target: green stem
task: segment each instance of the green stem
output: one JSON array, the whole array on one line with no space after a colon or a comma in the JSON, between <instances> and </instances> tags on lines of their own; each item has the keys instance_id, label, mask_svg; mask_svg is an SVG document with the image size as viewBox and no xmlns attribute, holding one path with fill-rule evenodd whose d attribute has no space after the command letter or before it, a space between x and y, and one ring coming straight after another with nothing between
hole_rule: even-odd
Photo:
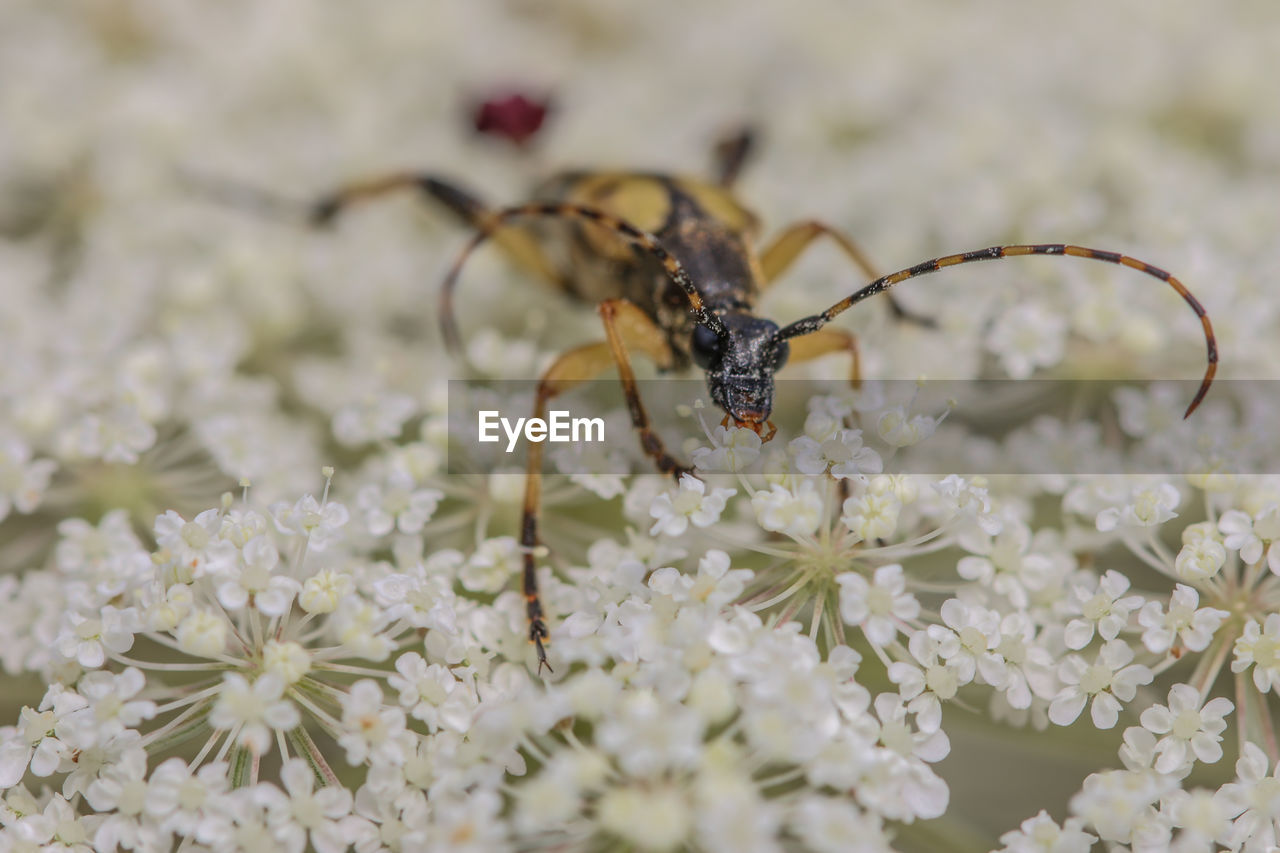
<instances>
[{"instance_id":1,"label":"green stem","mask_svg":"<svg viewBox=\"0 0 1280 853\"><path fill-rule=\"evenodd\" d=\"M1211 648L1210 654L1203 655L1200 659L1189 683L1198 690L1202 702L1207 698L1208 694L1221 671L1226 658L1234 644L1236 634L1232 631L1227 631L1216 637Z\"/></svg>"},{"instance_id":2,"label":"green stem","mask_svg":"<svg viewBox=\"0 0 1280 853\"><path fill-rule=\"evenodd\" d=\"M304 726L300 725L289 731L288 737L295 749L308 763L320 784L324 786L338 785L339 781L335 773L324 758L319 749Z\"/></svg>"},{"instance_id":3,"label":"green stem","mask_svg":"<svg viewBox=\"0 0 1280 853\"><path fill-rule=\"evenodd\" d=\"M245 787L249 782L250 768L252 757L249 750L238 745L231 752L229 777L232 788L238 788Z\"/></svg>"}]
</instances>

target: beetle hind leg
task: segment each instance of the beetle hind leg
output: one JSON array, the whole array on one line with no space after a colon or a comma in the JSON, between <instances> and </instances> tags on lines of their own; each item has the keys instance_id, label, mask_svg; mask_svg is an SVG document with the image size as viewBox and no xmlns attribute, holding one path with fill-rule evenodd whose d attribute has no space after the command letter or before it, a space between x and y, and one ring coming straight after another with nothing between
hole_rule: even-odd
<instances>
[{"instance_id":1,"label":"beetle hind leg","mask_svg":"<svg viewBox=\"0 0 1280 853\"><path fill-rule=\"evenodd\" d=\"M473 195L445 180L431 174L416 172L393 172L347 184L322 194L309 204L308 218L312 225L323 226L331 224L350 208L358 204L405 190L419 193L427 200L437 202L467 224L475 225L485 212L485 205Z\"/></svg>"},{"instance_id":2,"label":"beetle hind leg","mask_svg":"<svg viewBox=\"0 0 1280 853\"><path fill-rule=\"evenodd\" d=\"M423 199L449 212L462 224L484 233L495 242L514 264L563 291L568 291L568 280L545 253L536 236L526 228L498 221L494 211L475 196L452 182L431 173L419 172L394 172L344 185L321 195L307 206L307 219L313 227L329 226L352 206L404 191L416 192Z\"/></svg>"},{"instance_id":3,"label":"beetle hind leg","mask_svg":"<svg viewBox=\"0 0 1280 853\"><path fill-rule=\"evenodd\" d=\"M713 177L718 185L725 188L731 188L739 176L744 166L757 146L758 136L757 132L749 126L744 126L718 140L713 149Z\"/></svg>"}]
</instances>

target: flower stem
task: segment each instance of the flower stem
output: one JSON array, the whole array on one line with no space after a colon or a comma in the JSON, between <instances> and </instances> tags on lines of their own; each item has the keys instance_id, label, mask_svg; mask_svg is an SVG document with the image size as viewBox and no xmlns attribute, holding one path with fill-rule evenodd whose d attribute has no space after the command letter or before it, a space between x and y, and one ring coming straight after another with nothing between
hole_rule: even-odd
<instances>
[{"instance_id":1,"label":"flower stem","mask_svg":"<svg viewBox=\"0 0 1280 853\"><path fill-rule=\"evenodd\" d=\"M319 749L304 726L299 725L288 732L288 739L294 745L295 749L309 764L319 783L325 786L338 785L339 781L336 775L321 753Z\"/></svg>"}]
</instances>

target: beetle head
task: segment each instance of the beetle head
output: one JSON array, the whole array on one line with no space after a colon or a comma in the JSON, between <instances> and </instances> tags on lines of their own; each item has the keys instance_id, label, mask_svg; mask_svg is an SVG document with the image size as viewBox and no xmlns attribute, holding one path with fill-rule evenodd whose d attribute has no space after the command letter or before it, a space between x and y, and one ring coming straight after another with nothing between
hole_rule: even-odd
<instances>
[{"instance_id":1,"label":"beetle head","mask_svg":"<svg viewBox=\"0 0 1280 853\"><path fill-rule=\"evenodd\" d=\"M779 327L771 321L743 312L728 312L719 316L727 332L720 336L704 325L695 325L692 337L692 354L696 363L706 371L708 388L713 401L740 427L748 427L759 433L769 419L773 407L774 375L785 363L789 354L789 344L777 336Z\"/></svg>"}]
</instances>

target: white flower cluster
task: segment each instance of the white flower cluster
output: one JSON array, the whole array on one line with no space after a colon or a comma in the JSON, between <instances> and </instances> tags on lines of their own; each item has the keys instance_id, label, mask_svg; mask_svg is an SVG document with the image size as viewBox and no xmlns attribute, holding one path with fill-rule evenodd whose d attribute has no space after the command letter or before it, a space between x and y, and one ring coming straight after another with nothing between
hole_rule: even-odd
<instances>
[{"instance_id":1,"label":"white flower cluster","mask_svg":"<svg viewBox=\"0 0 1280 853\"><path fill-rule=\"evenodd\" d=\"M51 2L8 0L0 13L0 851L152 851L891 850L999 849L1019 853L1266 851L1280 846L1280 749L1272 693L1280 688L1280 401L1268 384L1280 359L1274 200L1280 193L1274 45L1280 10L1263 0L1157 12L1139 0L1092 0L1032 10L921 0L866 4L590 0L361 6L272 0ZM446 214L364 204L324 234L305 230L300 202L350 179L417 165L514 203L554 166L694 172L715 132L755 118L766 152L734 188L772 230L814 215L851 234L882 264L1009 240L1066 240L1130 252L1174 271L1209 310L1225 377L1188 422L1181 415L1194 389L1176 383L1102 389L1106 416L1094 423L1070 415L1099 385L996 441L977 422L1006 423L1023 401L994 400L977 421L951 403L891 400L875 377L1107 379L1197 377L1201 325L1169 289L1133 271L1059 258L969 266L894 291L937 328L891 322L879 296L839 320L858 333L862 388L809 394L797 434L711 426L700 445L668 448L695 471L676 480L623 473L617 447L549 452L535 557L554 671L537 673L520 582L522 471L458 460L448 380L465 375L436 339L430 283L466 239ZM488 378L530 380L564 348L600 338L598 318L478 254L458 296L469 368ZM760 297L760 313L787 322L845 298L863 277L821 248ZM469 101L513 92L550 99L548 124L526 143L475 138ZM1093 763L1069 801L1045 803L1037 757L1059 752ZM974 729L1017 728L1037 749L972 768ZM847 352L781 374L848 381ZM974 807L970 778L1006 784L993 811Z\"/></svg>"}]
</instances>

